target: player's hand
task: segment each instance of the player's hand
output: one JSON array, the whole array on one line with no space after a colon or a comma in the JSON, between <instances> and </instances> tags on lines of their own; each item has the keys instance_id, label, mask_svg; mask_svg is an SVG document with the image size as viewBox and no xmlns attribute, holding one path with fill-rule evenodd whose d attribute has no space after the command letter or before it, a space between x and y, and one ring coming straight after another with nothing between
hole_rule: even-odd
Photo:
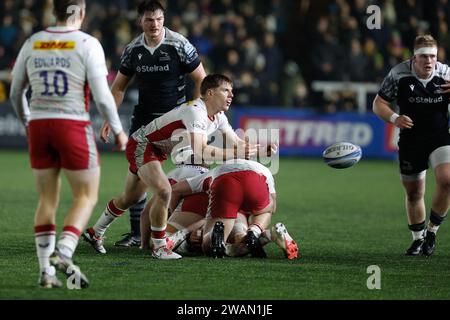
<instances>
[{"instance_id":1,"label":"player's hand","mask_svg":"<svg viewBox=\"0 0 450 320\"><path fill-rule=\"evenodd\" d=\"M441 85L440 87L442 91L442 93L450 93L450 80L446 80L446 83Z\"/></svg>"},{"instance_id":2,"label":"player's hand","mask_svg":"<svg viewBox=\"0 0 450 320\"><path fill-rule=\"evenodd\" d=\"M259 148L258 152L258 156L263 157L271 157L271 156L276 154L278 150L278 141L277 141L275 142L274 142L269 145L263 146Z\"/></svg>"},{"instance_id":3,"label":"player's hand","mask_svg":"<svg viewBox=\"0 0 450 320\"><path fill-rule=\"evenodd\" d=\"M413 122L411 118L405 115L401 115L395 120L394 125L397 127L401 129L409 129L413 127Z\"/></svg>"},{"instance_id":4,"label":"player's hand","mask_svg":"<svg viewBox=\"0 0 450 320\"><path fill-rule=\"evenodd\" d=\"M109 135L111 130L108 123L105 121L103 124L103 125L100 132L100 136L101 140L105 143L108 143L109 141Z\"/></svg>"},{"instance_id":5,"label":"player's hand","mask_svg":"<svg viewBox=\"0 0 450 320\"><path fill-rule=\"evenodd\" d=\"M258 153L258 150L260 146L259 144L251 144L249 141L249 137L245 136L244 140L240 140L237 145L236 154L237 158L243 158L248 160L248 159L256 157Z\"/></svg>"},{"instance_id":6,"label":"player's hand","mask_svg":"<svg viewBox=\"0 0 450 320\"><path fill-rule=\"evenodd\" d=\"M120 133L115 136L115 143L116 147L113 148L113 151L123 151L127 148L126 147L128 141L128 137L123 130Z\"/></svg>"}]
</instances>

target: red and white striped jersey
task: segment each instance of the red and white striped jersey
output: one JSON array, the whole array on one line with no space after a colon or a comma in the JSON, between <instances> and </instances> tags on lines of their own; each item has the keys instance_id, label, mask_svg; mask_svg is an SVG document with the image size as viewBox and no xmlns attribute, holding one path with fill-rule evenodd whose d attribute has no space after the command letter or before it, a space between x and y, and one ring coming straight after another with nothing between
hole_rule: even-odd
<instances>
[{"instance_id":1,"label":"red and white striped jersey","mask_svg":"<svg viewBox=\"0 0 450 320\"><path fill-rule=\"evenodd\" d=\"M30 119L66 119L88 121L89 117L88 109L89 105L89 91L88 80L98 77L106 77L108 72L106 67L104 51L99 41L95 38L81 31L70 29L66 27L50 27L45 30L33 34L23 45L16 62L12 73L13 77L22 77L25 73L31 86L32 92L30 103Z\"/></svg>"},{"instance_id":2,"label":"red and white striped jersey","mask_svg":"<svg viewBox=\"0 0 450 320\"><path fill-rule=\"evenodd\" d=\"M253 171L266 177L266 183L268 187L270 193L276 193L274 179L272 174L268 168L258 162L250 160L240 159L232 159L234 160L229 160L223 164L216 167L212 169L206 174L199 175L191 178L186 179L191 188L193 192L207 191L214 180L220 176L224 175L228 173L244 171Z\"/></svg>"},{"instance_id":3,"label":"red and white striped jersey","mask_svg":"<svg viewBox=\"0 0 450 320\"><path fill-rule=\"evenodd\" d=\"M181 105L152 121L148 125L137 130L131 137L138 143L150 143L166 155L172 154L173 161L177 164L185 162L193 153L191 142L190 133L198 133L209 137L217 131L228 132L231 136L235 134L225 114L221 112L212 117L208 116L206 106L202 99L199 98Z\"/></svg>"}]
</instances>

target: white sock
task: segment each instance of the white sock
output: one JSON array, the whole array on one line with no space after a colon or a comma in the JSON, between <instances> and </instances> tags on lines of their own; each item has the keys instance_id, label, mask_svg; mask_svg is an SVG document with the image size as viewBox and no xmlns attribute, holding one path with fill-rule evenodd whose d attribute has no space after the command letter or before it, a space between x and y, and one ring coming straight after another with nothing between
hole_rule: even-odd
<instances>
[{"instance_id":1,"label":"white sock","mask_svg":"<svg viewBox=\"0 0 450 320\"><path fill-rule=\"evenodd\" d=\"M262 229L259 225L255 224L251 224L248 229L252 231L255 235L258 239L259 238L262 232Z\"/></svg>"},{"instance_id":2,"label":"white sock","mask_svg":"<svg viewBox=\"0 0 450 320\"><path fill-rule=\"evenodd\" d=\"M93 229L95 232L96 236L103 237L104 233L105 233L107 228L119 217L126 211L121 209L120 209L115 206L113 202L113 200L111 200L107 205L105 209L93 227Z\"/></svg>"},{"instance_id":3,"label":"white sock","mask_svg":"<svg viewBox=\"0 0 450 320\"><path fill-rule=\"evenodd\" d=\"M427 231L432 232L436 234L440 226L439 225L435 225L431 226L430 223L427 228Z\"/></svg>"},{"instance_id":4,"label":"white sock","mask_svg":"<svg viewBox=\"0 0 450 320\"><path fill-rule=\"evenodd\" d=\"M55 225L45 225L41 226L35 226L35 238L36 250L40 268L40 272L46 272L49 274L51 273L51 269L49 259L50 256L53 252L55 248L56 236Z\"/></svg>"},{"instance_id":5,"label":"white sock","mask_svg":"<svg viewBox=\"0 0 450 320\"><path fill-rule=\"evenodd\" d=\"M79 230L73 227L67 226L65 226L61 234L57 244L56 246L61 253L65 256L71 259L74 253L78 243L80 232Z\"/></svg>"},{"instance_id":6,"label":"white sock","mask_svg":"<svg viewBox=\"0 0 450 320\"><path fill-rule=\"evenodd\" d=\"M424 230L420 230L422 231L411 231L413 238L414 242L416 240L423 239L424 237Z\"/></svg>"}]
</instances>

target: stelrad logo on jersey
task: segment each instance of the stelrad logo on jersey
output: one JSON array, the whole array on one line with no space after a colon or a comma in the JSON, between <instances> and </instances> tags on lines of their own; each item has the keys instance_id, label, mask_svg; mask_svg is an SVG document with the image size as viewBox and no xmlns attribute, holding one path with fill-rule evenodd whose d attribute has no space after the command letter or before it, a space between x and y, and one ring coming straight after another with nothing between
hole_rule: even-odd
<instances>
[{"instance_id":1,"label":"stelrad logo on jersey","mask_svg":"<svg viewBox=\"0 0 450 320\"><path fill-rule=\"evenodd\" d=\"M435 98L423 97L411 97L407 100L411 103L416 103L420 104L427 103L431 104L434 103L438 103L443 102L443 96L440 96Z\"/></svg>"},{"instance_id":2,"label":"stelrad logo on jersey","mask_svg":"<svg viewBox=\"0 0 450 320\"><path fill-rule=\"evenodd\" d=\"M136 69L137 72L144 72L142 73L151 72L160 72L169 71L170 69L168 64L167 64L163 66L154 65L152 66L142 65L144 66L137 66Z\"/></svg>"}]
</instances>

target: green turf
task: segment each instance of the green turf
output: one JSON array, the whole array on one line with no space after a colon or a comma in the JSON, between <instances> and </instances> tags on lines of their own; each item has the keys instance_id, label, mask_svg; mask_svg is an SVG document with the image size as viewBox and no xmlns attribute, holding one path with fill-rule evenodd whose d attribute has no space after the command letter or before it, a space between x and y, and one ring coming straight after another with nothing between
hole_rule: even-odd
<instances>
[{"instance_id":1,"label":"green turf","mask_svg":"<svg viewBox=\"0 0 450 320\"><path fill-rule=\"evenodd\" d=\"M193 258L187 257L179 261L158 261L136 248L122 249L113 247L113 242L129 229L128 216L118 220L108 231L106 241L107 255L97 255L85 242L80 242L75 259L92 282L88 290L45 290L36 288L38 269L33 236L33 217L36 200L33 179L26 152L0 151L0 299L259 299L449 299L450 233L445 223L439 232L437 252L431 257L407 257L402 254L411 241L403 206L403 195L395 162L373 161L364 160L350 169L338 170L329 168L319 159L281 159L280 171L276 176L278 199L278 210L272 221L285 223L290 233L300 244L301 259L289 262L274 244L267 245L268 259L234 258L215 260L203 257ZM90 223L95 221L109 199L121 191L126 170L126 162L122 154L102 154L102 177L99 201ZM366 271L371 264L381 267L381 290L369 290L366 285L369 275ZM70 204L67 184L64 180L58 223L60 230L64 212ZM435 189L431 172L428 178L428 191ZM430 193L427 193L427 209L430 204Z\"/></svg>"}]
</instances>

